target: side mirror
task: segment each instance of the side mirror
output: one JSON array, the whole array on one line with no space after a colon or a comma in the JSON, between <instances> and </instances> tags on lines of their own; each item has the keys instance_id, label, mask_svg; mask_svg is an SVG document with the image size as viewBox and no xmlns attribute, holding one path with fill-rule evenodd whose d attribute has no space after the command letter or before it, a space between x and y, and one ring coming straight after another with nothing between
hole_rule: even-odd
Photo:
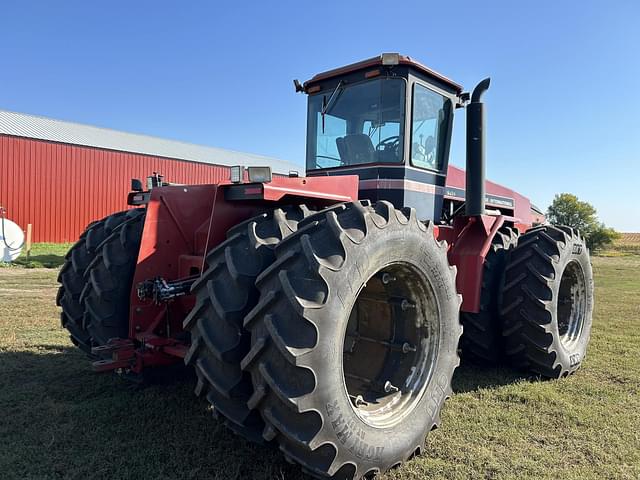
<instances>
[{"instance_id":1,"label":"side mirror","mask_svg":"<svg viewBox=\"0 0 640 480\"><path fill-rule=\"evenodd\" d=\"M131 190L133 191L140 192L144 191L144 188L142 183L140 179L134 179L131 179Z\"/></svg>"}]
</instances>

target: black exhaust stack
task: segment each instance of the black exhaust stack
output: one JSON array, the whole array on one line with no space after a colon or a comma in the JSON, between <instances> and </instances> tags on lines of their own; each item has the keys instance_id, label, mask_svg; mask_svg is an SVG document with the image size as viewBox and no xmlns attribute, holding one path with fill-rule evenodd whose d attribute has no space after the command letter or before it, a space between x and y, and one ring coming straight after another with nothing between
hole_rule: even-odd
<instances>
[{"instance_id":1,"label":"black exhaust stack","mask_svg":"<svg viewBox=\"0 0 640 480\"><path fill-rule=\"evenodd\" d=\"M466 216L484 215L485 211L485 115L484 104L481 100L482 95L488 90L491 78L486 78L479 83L473 91L470 103L466 106L467 126L466 149L466 177L465 206Z\"/></svg>"}]
</instances>

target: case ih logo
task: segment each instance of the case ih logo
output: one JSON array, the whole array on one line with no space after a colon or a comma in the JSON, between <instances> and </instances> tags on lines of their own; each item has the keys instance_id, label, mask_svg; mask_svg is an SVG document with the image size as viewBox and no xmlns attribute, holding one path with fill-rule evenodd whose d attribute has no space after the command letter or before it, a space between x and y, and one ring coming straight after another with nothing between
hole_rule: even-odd
<instances>
[{"instance_id":1,"label":"case ih logo","mask_svg":"<svg viewBox=\"0 0 640 480\"><path fill-rule=\"evenodd\" d=\"M486 194L485 197L487 203L492 205L505 207L512 208L514 207L514 200L510 198L490 194ZM446 187L445 192L445 196L457 198L464 199L465 195L464 189L450 187Z\"/></svg>"}]
</instances>

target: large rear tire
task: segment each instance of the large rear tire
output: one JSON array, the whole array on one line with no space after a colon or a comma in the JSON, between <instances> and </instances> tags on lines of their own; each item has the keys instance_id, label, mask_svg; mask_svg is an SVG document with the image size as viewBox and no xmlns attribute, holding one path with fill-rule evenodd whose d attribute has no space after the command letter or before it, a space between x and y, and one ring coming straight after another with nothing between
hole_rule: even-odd
<instances>
[{"instance_id":1,"label":"large rear tire","mask_svg":"<svg viewBox=\"0 0 640 480\"><path fill-rule=\"evenodd\" d=\"M57 305L61 307L61 325L69 331L71 341L84 352L91 356L91 349L94 344L90 334L83 325L84 307L80 299L82 291L86 284L85 275L87 269L97 254L102 243L113 231L119 225L127 219L127 211L115 213L95 222L89 224L78 240L71 248L65 257L65 261L58 276L59 288L56 300Z\"/></svg>"},{"instance_id":2,"label":"large rear tire","mask_svg":"<svg viewBox=\"0 0 640 480\"><path fill-rule=\"evenodd\" d=\"M461 312L461 319L464 331L461 339L461 351L463 361L473 364L486 365L496 365L502 358L504 349L501 324L498 305L500 287L504 271L507 254L517 244L518 236L514 228L506 227L499 230L494 237L484 263L479 312L473 313Z\"/></svg>"},{"instance_id":3,"label":"large rear tire","mask_svg":"<svg viewBox=\"0 0 640 480\"><path fill-rule=\"evenodd\" d=\"M226 240L211 251L206 258L208 268L193 286L191 291L196 297L196 304L184 322L185 329L191 333L191 346L185 358L185 363L194 366L197 376L196 395L205 395L214 409L232 430L250 440L261 442L264 425L258 412L250 410L246 404L253 391L249 374L241 370L240 361L249 350L250 336L243 326L244 317L257 303L260 294L255 286L255 278L275 260L274 246L296 230L298 222L311 213L304 205L294 207L279 208L252 218L230 229Z\"/></svg>"},{"instance_id":4,"label":"large rear tire","mask_svg":"<svg viewBox=\"0 0 640 480\"><path fill-rule=\"evenodd\" d=\"M320 477L352 478L386 471L423 450L427 433L438 425L443 402L451 393L451 379L458 362L457 348L462 329L459 322L460 297L455 289L455 269L448 264L445 243L436 242L431 224L427 227L418 221L412 209L396 210L389 202L379 202L374 207L360 202L335 207L304 222L296 233L281 242L276 249L277 261L263 272L256 282L261 294L258 305L246 316L245 325L251 332L251 349L242 362L243 368L251 373L255 392L249 402L249 407L258 408L265 423L263 438L277 441L287 460L299 462L307 472Z\"/></svg>"},{"instance_id":5,"label":"large rear tire","mask_svg":"<svg viewBox=\"0 0 640 480\"><path fill-rule=\"evenodd\" d=\"M130 298L134 273L136 267L146 212L144 209L134 209L127 211L127 217L103 242L96 256L87 269L85 275L86 284L80 297L84 305L84 326L96 345L104 345L112 338L124 338L128 337Z\"/></svg>"},{"instance_id":6,"label":"large rear tire","mask_svg":"<svg viewBox=\"0 0 640 480\"><path fill-rule=\"evenodd\" d=\"M502 296L501 312L503 319L506 355L512 365L545 377L558 378L574 373L580 366L585 356L592 322L593 298L593 276L587 247L583 238L575 231L568 227L541 226L530 230L520 237L517 247L511 251L506 267Z\"/></svg>"}]
</instances>

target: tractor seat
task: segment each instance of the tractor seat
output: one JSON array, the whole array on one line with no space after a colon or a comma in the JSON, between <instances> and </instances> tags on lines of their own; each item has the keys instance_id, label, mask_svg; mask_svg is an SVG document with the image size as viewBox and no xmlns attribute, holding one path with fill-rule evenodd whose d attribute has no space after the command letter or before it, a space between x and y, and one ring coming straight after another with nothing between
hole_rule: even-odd
<instances>
[{"instance_id":1,"label":"tractor seat","mask_svg":"<svg viewBox=\"0 0 640 480\"><path fill-rule=\"evenodd\" d=\"M371 163L375 161L375 149L370 137L365 134L351 134L336 139L336 144L340 158L345 165L350 165L366 163Z\"/></svg>"}]
</instances>

